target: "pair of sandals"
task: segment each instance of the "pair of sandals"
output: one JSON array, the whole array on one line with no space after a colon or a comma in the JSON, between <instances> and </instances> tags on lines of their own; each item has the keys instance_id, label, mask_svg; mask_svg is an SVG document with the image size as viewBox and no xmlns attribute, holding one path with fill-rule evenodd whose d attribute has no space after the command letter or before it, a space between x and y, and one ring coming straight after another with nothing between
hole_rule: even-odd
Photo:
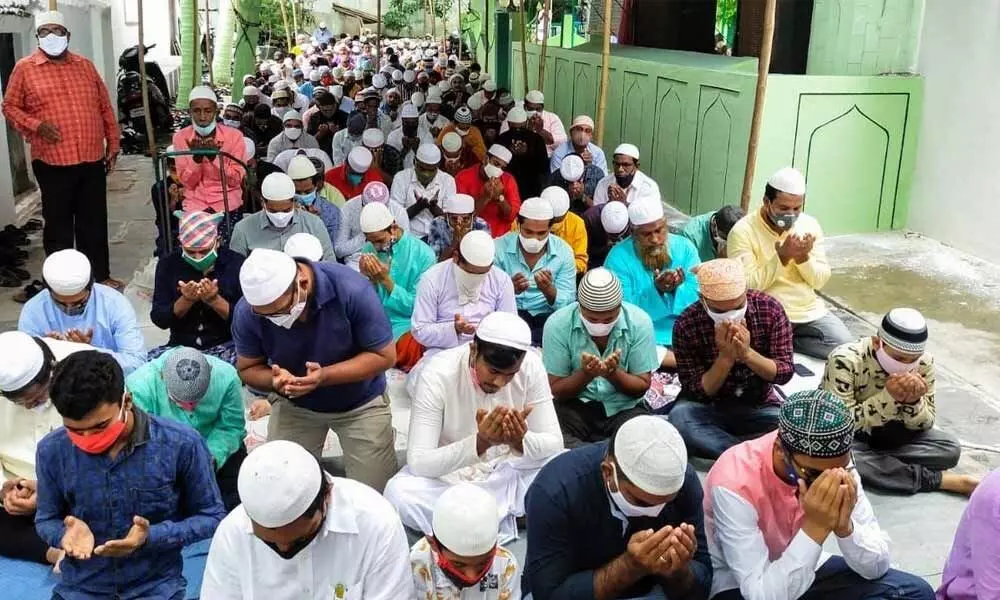
<instances>
[{"instance_id":1,"label":"pair of sandals","mask_svg":"<svg viewBox=\"0 0 1000 600\"><path fill-rule=\"evenodd\" d=\"M0 287L12 288L21 286L23 282L31 279L30 273L20 267L24 265L28 258L28 251L20 249L31 244L27 233L39 231L42 227L42 222L37 219L32 219L22 228L18 228L12 225L8 225L0 231Z\"/></svg>"}]
</instances>

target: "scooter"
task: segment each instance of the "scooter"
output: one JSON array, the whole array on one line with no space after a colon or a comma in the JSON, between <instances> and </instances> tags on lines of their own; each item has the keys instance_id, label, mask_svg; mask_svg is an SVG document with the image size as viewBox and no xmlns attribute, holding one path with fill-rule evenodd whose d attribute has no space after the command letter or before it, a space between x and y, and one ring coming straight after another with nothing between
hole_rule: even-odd
<instances>
[{"instance_id":1,"label":"scooter","mask_svg":"<svg viewBox=\"0 0 1000 600\"><path fill-rule=\"evenodd\" d=\"M145 112L143 107L139 63L138 45L126 49L120 56L117 80L117 98L120 123L142 135L146 135ZM152 123L156 134L172 131L173 122L170 107L169 89L164 75L156 62L147 60L145 63L147 76L147 84ZM146 47L146 52L155 47L155 43Z\"/></svg>"}]
</instances>

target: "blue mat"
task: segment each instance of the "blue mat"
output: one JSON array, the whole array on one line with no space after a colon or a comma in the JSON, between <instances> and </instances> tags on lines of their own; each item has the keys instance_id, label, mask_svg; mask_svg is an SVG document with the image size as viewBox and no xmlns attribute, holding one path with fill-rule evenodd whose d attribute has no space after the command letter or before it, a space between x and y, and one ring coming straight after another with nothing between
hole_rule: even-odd
<instances>
[{"instance_id":1,"label":"blue mat","mask_svg":"<svg viewBox=\"0 0 1000 600\"><path fill-rule=\"evenodd\" d=\"M4 590L3 597L21 600L50 600L53 586L57 583L57 576L52 574L52 569L43 565L0 557L0 589ZM193 600L199 597L202 580L211 540L205 540L186 547L183 551L184 562L183 574L187 582L186 599Z\"/></svg>"}]
</instances>

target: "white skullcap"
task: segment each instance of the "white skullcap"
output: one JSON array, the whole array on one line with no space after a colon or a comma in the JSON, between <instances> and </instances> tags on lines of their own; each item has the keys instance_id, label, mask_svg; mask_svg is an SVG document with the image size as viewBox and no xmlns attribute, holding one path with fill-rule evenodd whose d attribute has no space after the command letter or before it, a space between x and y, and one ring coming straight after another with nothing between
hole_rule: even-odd
<instances>
[{"instance_id":1,"label":"white skullcap","mask_svg":"<svg viewBox=\"0 0 1000 600\"><path fill-rule=\"evenodd\" d=\"M51 254L44 260L42 272L44 280L53 293L63 296L71 296L84 290L91 281L91 265L89 259L82 253L74 249L64 249Z\"/></svg>"},{"instance_id":2,"label":"white skullcap","mask_svg":"<svg viewBox=\"0 0 1000 600\"><path fill-rule=\"evenodd\" d=\"M377 128L368 128L363 133L362 141L364 146L370 148L376 148L383 145L385 141L385 136L381 129Z\"/></svg>"},{"instance_id":3,"label":"white skullcap","mask_svg":"<svg viewBox=\"0 0 1000 600\"><path fill-rule=\"evenodd\" d=\"M382 231L388 228L394 223L394 219L388 207L384 204L377 202L373 202L363 206L360 216L360 227L363 233L373 233Z\"/></svg>"},{"instance_id":4,"label":"white skullcap","mask_svg":"<svg viewBox=\"0 0 1000 600\"><path fill-rule=\"evenodd\" d=\"M423 92L417 91L412 94L410 98L410 102L414 105L419 108L423 106L425 102L425 97Z\"/></svg>"},{"instance_id":5,"label":"white skullcap","mask_svg":"<svg viewBox=\"0 0 1000 600\"><path fill-rule=\"evenodd\" d=\"M400 92L397 88L393 87L390 87L385 93L386 99L390 96L400 96Z\"/></svg>"},{"instance_id":6,"label":"white skullcap","mask_svg":"<svg viewBox=\"0 0 1000 600\"><path fill-rule=\"evenodd\" d=\"M793 167L786 167L779 170L770 177L767 183L772 187L779 191L793 195L800 196L806 194L806 183L802 173Z\"/></svg>"},{"instance_id":7,"label":"white skullcap","mask_svg":"<svg viewBox=\"0 0 1000 600\"><path fill-rule=\"evenodd\" d=\"M316 459L300 445L292 441L277 440L263 444L247 456L240 468L238 478L238 490L242 505L248 517L260 526L271 529L286 526L301 517L315 500L321 488L323 473Z\"/></svg>"},{"instance_id":8,"label":"white skullcap","mask_svg":"<svg viewBox=\"0 0 1000 600\"><path fill-rule=\"evenodd\" d=\"M540 197L551 204L554 219L562 217L568 212L570 205L570 199L566 190L557 186L549 186L542 191Z\"/></svg>"},{"instance_id":9,"label":"white skullcap","mask_svg":"<svg viewBox=\"0 0 1000 600\"><path fill-rule=\"evenodd\" d=\"M629 226L629 210L624 203L618 202L609 202L604 204L600 214L602 226L605 232L609 234L616 235L622 233Z\"/></svg>"},{"instance_id":10,"label":"white skullcap","mask_svg":"<svg viewBox=\"0 0 1000 600\"><path fill-rule=\"evenodd\" d=\"M524 100L525 102L535 104L544 104L544 96L542 92L538 90L532 90L527 93Z\"/></svg>"},{"instance_id":11,"label":"white skullcap","mask_svg":"<svg viewBox=\"0 0 1000 600\"><path fill-rule=\"evenodd\" d=\"M499 144L494 144L488 149L488 154L499 158L508 164L512 161L513 156L510 150Z\"/></svg>"},{"instance_id":12,"label":"white skullcap","mask_svg":"<svg viewBox=\"0 0 1000 600\"><path fill-rule=\"evenodd\" d=\"M444 207L444 212L452 214L472 214L475 209L475 199L470 195L462 193L458 193L445 200Z\"/></svg>"},{"instance_id":13,"label":"white skullcap","mask_svg":"<svg viewBox=\"0 0 1000 600\"><path fill-rule=\"evenodd\" d=\"M623 475L641 490L651 495L664 496L677 493L683 486L687 465L687 453L684 441L676 428L664 418L651 415L641 415L626 421L619 429L616 435L613 452L615 460Z\"/></svg>"},{"instance_id":14,"label":"white skullcap","mask_svg":"<svg viewBox=\"0 0 1000 600\"><path fill-rule=\"evenodd\" d=\"M481 109L483 104L483 99L481 95L477 94L473 94L467 101L467 107L474 111Z\"/></svg>"},{"instance_id":15,"label":"white skullcap","mask_svg":"<svg viewBox=\"0 0 1000 600\"><path fill-rule=\"evenodd\" d=\"M460 151L462 147L462 138L457 132L452 131L447 133L446 133L442 139L442 146L444 150L450 153L454 153Z\"/></svg>"},{"instance_id":16,"label":"white skullcap","mask_svg":"<svg viewBox=\"0 0 1000 600\"><path fill-rule=\"evenodd\" d=\"M491 80L486 80L482 85L483 90L490 92L495 92L497 89L497 85L495 81Z\"/></svg>"},{"instance_id":17,"label":"white skullcap","mask_svg":"<svg viewBox=\"0 0 1000 600\"><path fill-rule=\"evenodd\" d=\"M273 87L275 91L284 91L288 92L290 87L288 81L283 79L279 79L281 80L276 81Z\"/></svg>"},{"instance_id":18,"label":"white skullcap","mask_svg":"<svg viewBox=\"0 0 1000 600\"><path fill-rule=\"evenodd\" d=\"M412 70L409 69L403 72L403 81L406 83L413 83L416 78L416 73Z\"/></svg>"},{"instance_id":19,"label":"white skullcap","mask_svg":"<svg viewBox=\"0 0 1000 600\"><path fill-rule=\"evenodd\" d=\"M584 176L585 170L585 165L581 157L574 155L568 155L564 157L560 167L560 174L565 181L570 183L579 181Z\"/></svg>"},{"instance_id":20,"label":"white skullcap","mask_svg":"<svg viewBox=\"0 0 1000 600\"><path fill-rule=\"evenodd\" d=\"M296 155L291 158L286 171L287 175L293 180L310 179L314 177L317 173L315 166L307 156L303 155Z\"/></svg>"},{"instance_id":21,"label":"white skullcap","mask_svg":"<svg viewBox=\"0 0 1000 600\"><path fill-rule=\"evenodd\" d=\"M243 90L243 97L250 96L260 96L260 92L258 88L254 86L246 86Z\"/></svg>"},{"instance_id":22,"label":"white skullcap","mask_svg":"<svg viewBox=\"0 0 1000 600\"><path fill-rule=\"evenodd\" d=\"M419 110L415 105L410 102L406 102L402 107L400 112L401 118L419 118Z\"/></svg>"},{"instance_id":23,"label":"white skullcap","mask_svg":"<svg viewBox=\"0 0 1000 600\"><path fill-rule=\"evenodd\" d=\"M426 101L427 104L442 104L442 96L440 90L436 87L431 87L428 91Z\"/></svg>"},{"instance_id":24,"label":"white skullcap","mask_svg":"<svg viewBox=\"0 0 1000 600\"><path fill-rule=\"evenodd\" d=\"M64 15L60 11L52 10L40 13L35 18L35 22L36 30L45 25L57 25L66 28L66 23Z\"/></svg>"},{"instance_id":25,"label":"white skullcap","mask_svg":"<svg viewBox=\"0 0 1000 600\"><path fill-rule=\"evenodd\" d=\"M450 91L451 87L448 81L442 80L436 84L436 88L442 95Z\"/></svg>"},{"instance_id":26,"label":"white skullcap","mask_svg":"<svg viewBox=\"0 0 1000 600\"><path fill-rule=\"evenodd\" d=\"M441 159L441 152L437 145L430 143L424 143L419 145L416 154L416 160L427 165L437 165Z\"/></svg>"},{"instance_id":27,"label":"white skullcap","mask_svg":"<svg viewBox=\"0 0 1000 600\"><path fill-rule=\"evenodd\" d=\"M664 214L662 203L655 196L639 197L628 206L629 219L632 225L636 227L652 223L663 218Z\"/></svg>"},{"instance_id":28,"label":"white skullcap","mask_svg":"<svg viewBox=\"0 0 1000 600\"><path fill-rule=\"evenodd\" d=\"M636 160L639 160L640 157L638 149L634 144L625 143L620 145L615 149L614 154L617 155L619 154L631 157Z\"/></svg>"},{"instance_id":29,"label":"white skullcap","mask_svg":"<svg viewBox=\"0 0 1000 600\"><path fill-rule=\"evenodd\" d=\"M264 248L254 248L241 267L239 277L244 297L251 306L264 306L273 302L286 292L296 277L297 269L295 261L289 256L283 252Z\"/></svg>"},{"instance_id":30,"label":"white skullcap","mask_svg":"<svg viewBox=\"0 0 1000 600\"><path fill-rule=\"evenodd\" d=\"M514 123L521 124L527 122L527 114L525 110L520 106L516 106L508 112L507 119L508 123Z\"/></svg>"},{"instance_id":31,"label":"white skullcap","mask_svg":"<svg viewBox=\"0 0 1000 600\"><path fill-rule=\"evenodd\" d=\"M587 127L593 130L595 126L592 118L586 115L579 115L573 119L570 129L578 127Z\"/></svg>"},{"instance_id":32,"label":"white skullcap","mask_svg":"<svg viewBox=\"0 0 1000 600\"><path fill-rule=\"evenodd\" d=\"M342 100L344 93L344 89L342 84L336 84L329 87L332 94L337 100Z\"/></svg>"},{"instance_id":33,"label":"white skullcap","mask_svg":"<svg viewBox=\"0 0 1000 600\"><path fill-rule=\"evenodd\" d=\"M20 390L28 384L39 374L45 363L44 354L41 348L29 334L19 331L0 332L0 391L5 393Z\"/></svg>"},{"instance_id":34,"label":"white skullcap","mask_svg":"<svg viewBox=\"0 0 1000 600\"><path fill-rule=\"evenodd\" d=\"M476 267L488 267L492 265L495 259L495 243L488 231L474 230L467 233L461 240L459 249L462 257L465 261Z\"/></svg>"},{"instance_id":35,"label":"white skullcap","mask_svg":"<svg viewBox=\"0 0 1000 600\"><path fill-rule=\"evenodd\" d=\"M310 71L309 78L311 82L318 82L321 80L322 76L318 70L316 69L315 69Z\"/></svg>"},{"instance_id":36,"label":"white skullcap","mask_svg":"<svg viewBox=\"0 0 1000 600\"><path fill-rule=\"evenodd\" d=\"M288 110L283 117L282 122L285 123L291 120L295 120L302 121L302 116L298 111L294 110Z\"/></svg>"},{"instance_id":37,"label":"white skullcap","mask_svg":"<svg viewBox=\"0 0 1000 600\"><path fill-rule=\"evenodd\" d=\"M363 146L357 146L348 153L348 164L351 170L357 173L366 173L372 164L373 158L369 149Z\"/></svg>"},{"instance_id":38,"label":"white skullcap","mask_svg":"<svg viewBox=\"0 0 1000 600\"><path fill-rule=\"evenodd\" d=\"M481 320L475 335L480 340L501 345L522 351L528 351L531 346L531 330L527 323L516 314L499 311L489 314ZM470 232L463 240L463 246L466 238L474 232Z\"/></svg>"},{"instance_id":39,"label":"white skullcap","mask_svg":"<svg viewBox=\"0 0 1000 600\"><path fill-rule=\"evenodd\" d=\"M286 242L283 249L285 254L293 258L301 258L316 262L320 261L323 255L323 251L321 243L318 238L311 234L306 232L302 232L291 235Z\"/></svg>"},{"instance_id":40,"label":"white skullcap","mask_svg":"<svg viewBox=\"0 0 1000 600\"><path fill-rule=\"evenodd\" d=\"M491 493L471 483L458 483L445 490L435 503L432 522L433 536L440 544L456 555L463 557L477 557L488 553L496 546L499 531L498 510L496 501Z\"/></svg>"},{"instance_id":41,"label":"white skullcap","mask_svg":"<svg viewBox=\"0 0 1000 600\"><path fill-rule=\"evenodd\" d=\"M380 73L375 75L372 79L372 84L375 88L380 89L387 87L387 82L385 76Z\"/></svg>"},{"instance_id":42,"label":"white skullcap","mask_svg":"<svg viewBox=\"0 0 1000 600\"><path fill-rule=\"evenodd\" d=\"M519 210L518 215L526 219L541 220L551 220L554 215L552 204L548 201L539 197L534 197L523 200Z\"/></svg>"},{"instance_id":43,"label":"white skullcap","mask_svg":"<svg viewBox=\"0 0 1000 600\"><path fill-rule=\"evenodd\" d=\"M245 160L249 160L255 157L256 149L256 145L253 139L244 136L244 144L246 156ZM172 151L169 147L168 152Z\"/></svg>"},{"instance_id":44,"label":"white skullcap","mask_svg":"<svg viewBox=\"0 0 1000 600\"><path fill-rule=\"evenodd\" d=\"M279 172L269 174L265 177L261 185L261 193L265 200L272 201L280 201L291 200L295 194L295 188L293 180L287 174Z\"/></svg>"},{"instance_id":45,"label":"white skullcap","mask_svg":"<svg viewBox=\"0 0 1000 600\"><path fill-rule=\"evenodd\" d=\"M392 73L391 77L394 82L397 82L402 81L403 75L399 70L394 70Z\"/></svg>"},{"instance_id":46,"label":"white skullcap","mask_svg":"<svg viewBox=\"0 0 1000 600\"><path fill-rule=\"evenodd\" d=\"M192 88L189 94L189 104L195 100L204 99L214 102L218 102L218 98L210 86L200 85L202 86L196 86Z\"/></svg>"}]
</instances>

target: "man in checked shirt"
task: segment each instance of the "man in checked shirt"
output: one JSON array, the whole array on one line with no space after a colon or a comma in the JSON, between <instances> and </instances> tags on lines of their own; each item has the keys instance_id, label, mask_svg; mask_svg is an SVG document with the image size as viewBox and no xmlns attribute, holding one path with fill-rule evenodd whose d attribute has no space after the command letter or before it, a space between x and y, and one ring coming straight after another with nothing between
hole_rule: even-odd
<instances>
[{"instance_id":1,"label":"man in checked shirt","mask_svg":"<svg viewBox=\"0 0 1000 600\"><path fill-rule=\"evenodd\" d=\"M689 454L715 460L729 447L777 429L780 401L772 386L786 384L793 375L792 328L781 304L775 299L761 292L747 289L742 265L734 259L716 259L701 264L696 270L701 301L688 307L674 323L673 345L682 391L668 418L684 438Z\"/></svg>"},{"instance_id":2,"label":"man in checked shirt","mask_svg":"<svg viewBox=\"0 0 1000 600\"><path fill-rule=\"evenodd\" d=\"M32 168L41 191L44 224L43 241L46 254L75 247L89 258L96 281L121 290L123 283L110 278L106 182L106 174L114 167L119 151L119 131L107 88L93 64L85 58L68 50L70 35L61 12L49 11L36 16L36 32L40 49L18 61L13 70L3 98L2 112L31 146Z\"/></svg>"}]
</instances>

